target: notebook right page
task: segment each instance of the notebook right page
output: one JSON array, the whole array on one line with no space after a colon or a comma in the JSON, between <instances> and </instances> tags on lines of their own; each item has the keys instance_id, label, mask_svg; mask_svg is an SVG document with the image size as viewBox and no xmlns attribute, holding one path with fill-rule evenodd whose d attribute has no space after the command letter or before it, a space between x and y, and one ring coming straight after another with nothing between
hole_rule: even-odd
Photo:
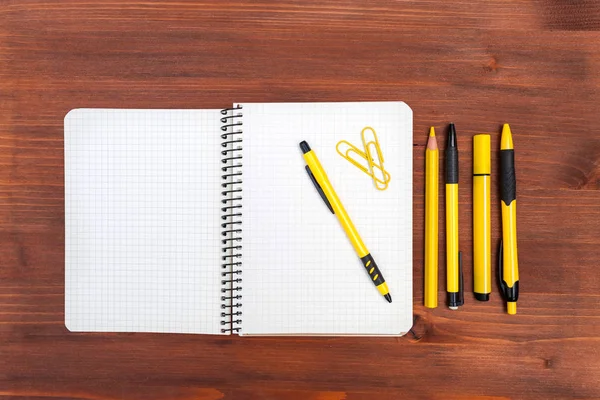
<instances>
[{"instance_id":1,"label":"notebook right page","mask_svg":"<svg viewBox=\"0 0 600 400\"><path fill-rule=\"evenodd\" d=\"M359 102L353 103L327 103L243 104L244 147L243 152L243 290L241 335L402 335L412 327L412 110L402 102ZM342 203L386 279L393 300L390 305L379 293L354 250L336 216L329 211L305 171L305 163L298 143L306 140L319 159ZM387 171L391 177L388 188L382 191L376 190L372 179L338 154L335 145L344 139L362 149L361 132L368 125L377 132Z\"/></svg>"}]
</instances>

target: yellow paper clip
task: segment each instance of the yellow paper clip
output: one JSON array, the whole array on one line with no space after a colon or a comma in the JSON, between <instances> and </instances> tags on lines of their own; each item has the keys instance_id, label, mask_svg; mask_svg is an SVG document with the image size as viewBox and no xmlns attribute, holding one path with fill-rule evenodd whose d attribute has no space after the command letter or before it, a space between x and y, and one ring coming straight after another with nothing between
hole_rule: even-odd
<instances>
[{"instance_id":1,"label":"yellow paper clip","mask_svg":"<svg viewBox=\"0 0 600 400\"><path fill-rule=\"evenodd\" d=\"M387 189L391 176L384 168L384 158L379 143L377 135L374 129L370 127L366 127L362 130L361 135L364 151L345 140L338 142L336 146L337 153L357 168L371 177L377 190L383 190Z\"/></svg>"}]
</instances>

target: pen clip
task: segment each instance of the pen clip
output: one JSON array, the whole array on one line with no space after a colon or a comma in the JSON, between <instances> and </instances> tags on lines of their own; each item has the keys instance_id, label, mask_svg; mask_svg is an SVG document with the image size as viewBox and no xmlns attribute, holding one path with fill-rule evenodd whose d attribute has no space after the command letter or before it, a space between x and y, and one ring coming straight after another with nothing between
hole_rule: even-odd
<instances>
[{"instance_id":1,"label":"pen clip","mask_svg":"<svg viewBox=\"0 0 600 400\"><path fill-rule=\"evenodd\" d=\"M498 280L503 297L506 299L508 298L508 289L507 285L504 280L503 275L503 271L504 267L503 262L503 241L501 238L500 241L498 255Z\"/></svg>"},{"instance_id":2,"label":"pen clip","mask_svg":"<svg viewBox=\"0 0 600 400\"><path fill-rule=\"evenodd\" d=\"M462 252L459 251L458 255L459 267L459 284L458 301L458 305L460 306L464 305L464 290L463 271Z\"/></svg>"},{"instance_id":3,"label":"pen clip","mask_svg":"<svg viewBox=\"0 0 600 400\"><path fill-rule=\"evenodd\" d=\"M308 164L305 168L311 180L319 194L333 215L335 213L331 205L321 187L312 173Z\"/></svg>"}]
</instances>

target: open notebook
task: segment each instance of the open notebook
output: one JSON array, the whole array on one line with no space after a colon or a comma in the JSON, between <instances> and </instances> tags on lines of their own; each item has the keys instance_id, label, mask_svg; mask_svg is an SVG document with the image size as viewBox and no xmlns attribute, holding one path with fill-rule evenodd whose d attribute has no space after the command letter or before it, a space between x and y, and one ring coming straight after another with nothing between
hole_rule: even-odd
<instances>
[{"instance_id":1,"label":"open notebook","mask_svg":"<svg viewBox=\"0 0 600 400\"><path fill-rule=\"evenodd\" d=\"M65 217L66 231L65 324L70 331L151 332L259 335L402 335L412 326L412 111L402 102L341 103L237 104L225 110L172 110L74 109L65 116ZM388 304L374 287L335 216L330 213L307 175L299 141L308 140L363 239L385 276L394 302ZM391 179L387 191L377 191L370 178L336 153L336 143L341 140L361 144L360 133L366 125L376 129Z\"/></svg>"}]
</instances>

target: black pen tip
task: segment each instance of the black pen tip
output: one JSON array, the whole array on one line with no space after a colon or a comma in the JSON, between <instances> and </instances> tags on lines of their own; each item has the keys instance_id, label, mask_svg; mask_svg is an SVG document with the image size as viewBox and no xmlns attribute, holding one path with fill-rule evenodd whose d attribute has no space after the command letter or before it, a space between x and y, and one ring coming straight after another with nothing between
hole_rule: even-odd
<instances>
[{"instance_id":1,"label":"black pen tip","mask_svg":"<svg viewBox=\"0 0 600 400\"><path fill-rule=\"evenodd\" d=\"M457 147L456 134L455 125L451 122L449 126L448 133L447 148L456 147Z\"/></svg>"},{"instance_id":2,"label":"black pen tip","mask_svg":"<svg viewBox=\"0 0 600 400\"><path fill-rule=\"evenodd\" d=\"M390 294L388 294L384 295L385 299L389 302L387 303L392 303L392 299Z\"/></svg>"},{"instance_id":3,"label":"black pen tip","mask_svg":"<svg viewBox=\"0 0 600 400\"><path fill-rule=\"evenodd\" d=\"M299 145L304 155L305 154L312 150L306 141L301 141Z\"/></svg>"}]
</instances>

